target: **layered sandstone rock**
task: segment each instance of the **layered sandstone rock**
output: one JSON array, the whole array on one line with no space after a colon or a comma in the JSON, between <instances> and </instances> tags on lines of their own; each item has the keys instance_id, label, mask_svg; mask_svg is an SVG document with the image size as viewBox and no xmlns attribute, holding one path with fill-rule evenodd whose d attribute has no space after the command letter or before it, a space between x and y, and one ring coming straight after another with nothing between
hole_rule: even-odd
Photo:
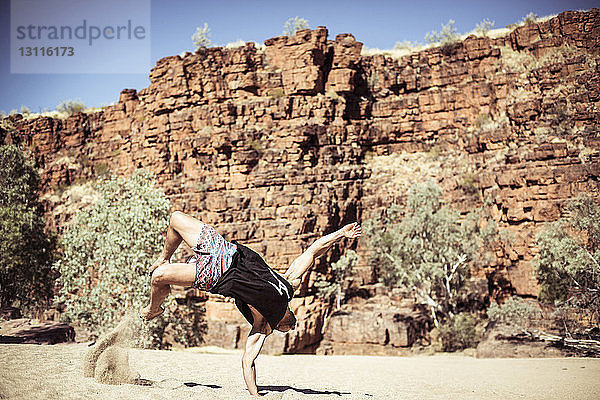
<instances>
[{"instance_id":1,"label":"layered sandstone rock","mask_svg":"<svg viewBox=\"0 0 600 400\"><path fill-rule=\"evenodd\" d=\"M377 295L367 300L356 299L335 312L327 319L324 336L317 351L322 354L396 354L409 347L429 330L431 323L430 319L424 314L422 309L416 305L412 299L393 299L387 296Z\"/></svg>"},{"instance_id":2,"label":"layered sandstone rock","mask_svg":"<svg viewBox=\"0 0 600 400\"><path fill-rule=\"evenodd\" d=\"M488 281L491 296L502 297L512 293L535 296L538 290L531 261L536 251L534 237L545 224L563 216L565 201L584 191L598 197L600 165L598 126L600 9L584 12L568 11L546 22L518 27L506 37L495 39L471 36L449 49L432 48L396 59L384 55L360 56L361 44L349 33L328 41L325 27L266 40L264 52L250 43L237 49L213 48L160 59L150 73L151 85L141 90L123 89L118 103L94 114L79 113L63 120L43 117L26 120L17 115L4 119L0 141L23 143L33 151L40 165L50 225L62 230L70 212L58 211L62 192L110 171L124 176L139 167L152 170L174 206L218 227L227 239L236 239L261 253L280 272L316 238L356 219L363 220L405 200L407 186L430 176L443 187L448 205L465 212L486 202L487 211L513 236L510 244L497 250L498 260L473 274ZM302 317L300 330L273 340L273 352L313 351L321 340L327 306L314 297L313 281L352 243L343 242L321 260L307 279L294 306ZM227 347L239 347L247 327L228 302L209 299L208 339ZM364 257L350 283L354 289L373 295L374 269L365 262L369 249L368 238L359 240L357 250ZM385 325L394 311L379 310L384 321L376 330L405 332L397 343L410 344L409 327ZM340 316L331 329L349 325L350 319ZM350 314L367 320L371 317L354 311Z\"/></svg>"}]
</instances>

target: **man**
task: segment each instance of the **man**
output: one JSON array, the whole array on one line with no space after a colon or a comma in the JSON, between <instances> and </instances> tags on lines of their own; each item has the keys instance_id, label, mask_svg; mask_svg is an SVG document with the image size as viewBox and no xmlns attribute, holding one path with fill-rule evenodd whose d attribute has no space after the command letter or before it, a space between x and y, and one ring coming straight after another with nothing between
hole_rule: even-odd
<instances>
[{"instance_id":1,"label":"man","mask_svg":"<svg viewBox=\"0 0 600 400\"><path fill-rule=\"evenodd\" d=\"M150 304L141 310L142 318L149 320L158 316L164 311L161 304L170 292L170 285L192 287L234 298L237 307L252 325L246 344L242 362L243 376L251 396L259 396L256 381L255 360L260 352L266 338L275 329L285 333L295 327L296 320L288 305L296 289L300 286L303 276L314 263L316 259L322 255L336 242L344 238L358 238L361 234L361 227L356 223L350 224L317 240L301 255L293 261L283 277L271 269L258 254L247 247L235 242L228 242L210 226L188 215L176 211L171 215L166 237L165 246L159 259L150 267L151 283ZM169 263L171 257L182 241L192 248L196 254L185 263Z\"/></svg>"}]
</instances>

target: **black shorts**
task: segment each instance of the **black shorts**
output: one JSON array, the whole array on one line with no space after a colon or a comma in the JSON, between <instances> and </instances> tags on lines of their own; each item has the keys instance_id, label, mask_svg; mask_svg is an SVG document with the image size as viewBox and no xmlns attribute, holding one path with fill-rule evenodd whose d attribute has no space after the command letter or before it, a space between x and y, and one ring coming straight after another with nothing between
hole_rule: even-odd
<instances>
[{"instance_id":1,"label":"black shorts","mask_svg":"<svg viewBox=\"0 0 600 400\"><path fill-rule=\"evenodd\" d=\"M236 306L248 321L253 325L253 317L248 305L252 305L269 323L270 327L274 329L284 316L289 302L293 295L293 289L289 282L268 266L261 256L249 248L234 241L238 250L234 253L231 265L210 290L210 292L234 298Z\"/></svg>"}]
</instances>

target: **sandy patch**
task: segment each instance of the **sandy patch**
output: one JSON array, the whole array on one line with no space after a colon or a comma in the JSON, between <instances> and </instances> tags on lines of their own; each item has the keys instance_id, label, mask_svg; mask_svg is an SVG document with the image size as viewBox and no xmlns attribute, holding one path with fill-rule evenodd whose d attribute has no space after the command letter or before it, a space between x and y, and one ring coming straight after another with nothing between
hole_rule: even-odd
<instances>
[{"instance_id":1,"label":"sandy patch","mask_svg":"<svg viewBox=\"0 0 600 400\"><path fill-rule=\"evenodd\" d=\"M281 356L260 356L257 361L258 383L266 399L510 399L597 399L600 393L600 359L478 359L462 356L444 355L405 357L285 355ZM131 384L115 385L101 384L94 379L83 377L83 359L90 348L84 344L62 344L50 346L26 345L0 345L0 395L10 399L166 399L240 399L249 398L242 379L240 354L208 354L189 351L165 351L128 349L129 365L152 386Z\"/></svg>"}]
</instances>

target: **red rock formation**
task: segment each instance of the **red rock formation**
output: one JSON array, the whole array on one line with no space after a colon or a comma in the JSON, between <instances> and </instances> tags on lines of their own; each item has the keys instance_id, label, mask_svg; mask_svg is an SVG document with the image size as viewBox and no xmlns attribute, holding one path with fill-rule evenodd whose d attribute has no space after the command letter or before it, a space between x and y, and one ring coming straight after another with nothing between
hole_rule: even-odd
<instances>
[{"instance_id":1,"label":"red rock formation","mask_svg":"<svg viewBox=\"0 0 600 400\"><path fill-rule=\"evenodd\" d=\"M236 49L212 48L160 59L150 73L151 84L143 90L123 89L118 103L93 114L76 114L65 119L8 117L4 122L14 127L0 131L2 142L22 142L33 151L41 167L44 191L49 193L109 171L125 175L140 167L152 170L176 209L187 211L216 226L227 237L248 244L263 255L273 267L282 270L315 239L349 221L362 220L405 198L404 179L432 176L443 186L450 205L464 211L482 204L482 198L490 198L489 213L514 236L511 244L498 251L498 262L474 273L488 279L494 297L512 293L537 295L531 260L536 252L534 238L545 222L556 220L563 214L565 201L583 191L598 197L599 154L598 137L599 65L600 9L566 12L548 21L519 27L504 38L470 37L449 49L432 48L395 59L382 55L360 56L362 44L346 33L328 41L326 27L299 31L295 36L266 39L264 52L251 43ZM307 281L296 306L303 329L273 340L275 351L312 351L320 341L326 306L313 297L312 282L340 255L338 247L319 263ZM230 303L208 300L209 338L221 337L220 344L237 348L245 323L233 313ZM374 270L363 262L351 283L373 295ZM371 160L405 156L400 167L407 169L404 177L394 176L394 168L375 169ZM52 212L52 204L47 203L51 226L62 228L66 217ZM360 254L368 253L368 240L362 239L357 247ZM411 334L396 343L411 344Z\"/></svg>"}]
</instances>

